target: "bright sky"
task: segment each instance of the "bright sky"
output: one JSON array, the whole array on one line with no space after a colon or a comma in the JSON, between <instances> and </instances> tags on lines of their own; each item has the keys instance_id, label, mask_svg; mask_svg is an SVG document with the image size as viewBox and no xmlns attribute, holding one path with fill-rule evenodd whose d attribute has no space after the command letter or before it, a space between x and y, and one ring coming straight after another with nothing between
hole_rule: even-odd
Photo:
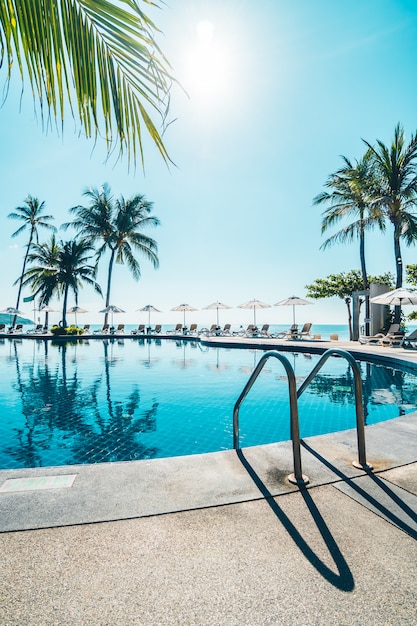
<instances>
[{"instance_id":1,"label":"bright sky","mask_svg":"<svg viewBox=\"0 0 417 626\"><path fill-rule=\"evenodd\" d=\"M199 309L218 299L233 307L255 298L272 305L291 295L306 297L305 285L333 273L359 268L358 245L338 246L321 252L321 210L311 205L329 175L341 165L340 154L355 160L365 152L362 140L391 142L396 122L402 122L408 138L417 128L416 106L417 16L415 0L355 0L343 3L332 0L258 0L170 0L169 6L152 14L163 33L159 42L190 99L178 89L174 92L170 115L175 119L164 139L177 168L167 169L149 140L145 141L146 171L128 172L126 163L105 162L105 144L80 139L70 116L66 121L63 139L54 132L45 133L35 118L29 88L21 101L18 80L0 112L2 192L1 196L0 249L2 272L0 308L15 305L17 291L12 282L20 275L26 237L10 238L18 223L6 218L30 194L45 202L57 226L69 219L68 208L84 202L82 190L108 182L116 196L141 193L154 203L154 213L163 224L151 232L159 244L160 269L156 271L143 259L141 280L136 284L126 266L115 266L111 302L127 310L117 321L128 323L145 322L148 316L135 311L149 302L164 312L151 320L155 323L177 323L183 315L169 310L183 301ZM376 233L368 238L367 261L370 275L394 270L392 232L388 226L386 236ZM342 299L321 300L296 312L299 323L346 323L346 309ZM80 293L79 304L90 311L78 322L102 323L103 301L88 287ZM292 322L292 307L275 307L258 311L257 323L284 324ZM221 323L251 324L252 312L235 308L221 313ZM200 311L187 315L187 321L204 325L215 321L215 311ZM404 263L416 263L416 249L404 249ZM98 279L104 290L107 265L103 263ZM31 305L20 304L23 311L32 317ZM64 240L72 236L70 231L59 233Z\"/></svg>"}]
</instances>

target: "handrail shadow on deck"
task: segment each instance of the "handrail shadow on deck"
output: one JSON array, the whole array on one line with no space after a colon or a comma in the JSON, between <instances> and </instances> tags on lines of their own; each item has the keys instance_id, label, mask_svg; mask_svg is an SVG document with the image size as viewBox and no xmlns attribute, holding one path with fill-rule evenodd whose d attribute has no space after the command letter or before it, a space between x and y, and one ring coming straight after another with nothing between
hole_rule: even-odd
<instances>
[{"instance_id":1,"label":"handrail shadow on deck","mask_svg":"<svg viewBox=\"0 0 417 626\"><path fill-rule=\"evenodd\" d=\"M321 455L308 444L301 439L301 445L316 458L338 476L344 482L349 484L351 488L378 510L394 524L413 538L417 540L417 531L402 520L394 513L367 492L355 482ZM417 522L417 513L410 508L397 494L388 487L388 485L372 472L366 472L367 476L387 494L399 508L403 510L414 522ZM355 478L362 478L360 476Z\"/></svg>"},{"instance_id":2,"label":"handrail shadow on deck","mask_svg":"<svg viewBox=\"0 0 417 626\"><path fill-rule=\"evenodd\" d=\"M237 449L236 453L240 461L274 513L303 554L321 575L334 586L342 591L349 592L355 588L354 580L350 569L333 536L308 491L305 487L300 488L300 492L307 506L339 573L333 572L318 556L283 510L279 506L273 496L244 455L242 449Z\"/></svg>"}]
</instances>

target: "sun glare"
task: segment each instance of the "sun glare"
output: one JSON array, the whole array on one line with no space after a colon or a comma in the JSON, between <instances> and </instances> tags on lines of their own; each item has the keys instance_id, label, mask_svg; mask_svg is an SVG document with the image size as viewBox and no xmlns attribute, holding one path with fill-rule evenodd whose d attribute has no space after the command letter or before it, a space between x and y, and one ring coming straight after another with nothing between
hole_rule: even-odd
<instances>
[{"instance_id":1,"label":"sun glare","mask_svg":"<svg viewBox=\"0 0 417 626\"><path fill-rule=\"evenodd\" d=\"M218 103L224 102L230 95L232 79L232 57L228 48L216 39L215 27L213 23L207 20L201 20L196 26L196 42L186 53L184 86L192 100L198 100L200 106L208 105L211 109Z\"/></svg>"}]
</instances>

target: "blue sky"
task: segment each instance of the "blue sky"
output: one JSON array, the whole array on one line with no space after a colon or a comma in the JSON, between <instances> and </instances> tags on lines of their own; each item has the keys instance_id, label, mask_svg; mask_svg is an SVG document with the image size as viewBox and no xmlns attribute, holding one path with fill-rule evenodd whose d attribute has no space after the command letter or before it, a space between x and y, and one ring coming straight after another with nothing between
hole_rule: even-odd
<instances>
[{"instance_id":1,"label":"blue sky","mask_svg":"<svg viewBox=\"0 0 417 626\"><path fill-rule=\"evenodd\" d=\"M14 281L20 274L26 237L10 238L17 225L6 216L30 194L45 202L47 212L54 215L57 227L69 219L68 208L83 202L83 189L108 182L116 196L142 193L151 201L162 225L151 233L159 243L160 268L156 271L143 259L141 280L136 284L125 266L116 266L111 301L127 310L119 319L129 324L148 320L135 310L150 302L164 312L153 321L174 324L183 317L169 310L184 301L200 309L218 299L234 307L253 298L273 304L293 294L305 298L305 285L320 277L360 267L357 244L321 251L321 210L312 206L312 200L322 189L328 175L341 165L340 155L359 159L364 151L363 140L391 142L396 123L401 121L408 137L417 130L416 102L417 16L415 0L354 0L348 4L331 0L258 0L171 0L163 10L151 14L163 33L158 40L190 98L175 88L171 105L172 122L164 139L176 167L167 168L149 140L145 140L146 170L128 171L126 162L105 161L105 143L84 140L68 113L62 138L52 131L45 134L34 113L29 88L20 100L20 85L16 75L9 96L0 111L2 188L0 222L0 252L3 271L0 309L16 304ZM375 233L367 239L367 268L372 275L394 270L392 232L388 226L386 235ZM346 323L344 301L328 299L296 312L299 322ZM89 310L81 322L101 323L103 301L87 287L81 291L78 304ZM292 322L292 308L275 307L257 312L257 323L285 324ZM221 321L248 325L252 320L251 312L235 308L221 314ZM213 312L199 310L186 318L201 325L215 321ZM415 263L416 250L404 248L404 263ZM106 264L102 265L98 279L104 288ZM31 316L30 306L21 304L21 309ZM64 239L72 234L61 232Z\"/></svg>"}]
</instances>

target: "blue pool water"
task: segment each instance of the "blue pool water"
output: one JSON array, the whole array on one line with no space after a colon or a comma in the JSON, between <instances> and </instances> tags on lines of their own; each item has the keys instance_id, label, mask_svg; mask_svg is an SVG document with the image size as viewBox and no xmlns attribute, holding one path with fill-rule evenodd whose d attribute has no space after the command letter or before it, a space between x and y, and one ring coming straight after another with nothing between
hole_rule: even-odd
<instances>
[{"instance_id":1,"label":"blue pool water","mask_svg":"<svg viewBox=\"0 0 417 626\"><path fill-rule=\"evenodd\" d=\"M232 422L233 406L262 352L248 349L206 348L196 341L110 338L57 345L45 340L0 339L0 469L133 460L210 452L232 448ZM332 357L299 400L300 433L303 437L351 428L355 425L352 374L346 361ZM267 364L242 406L240 413L241 446L249 446L289 439L288 387L283 366L273 358ZM364 384L364 406L368 425L416 410L417 402L417 378L411 374L369 363L360 363ZM311 370L319 356L285 353L295 370L298 386Z\"/></svg>"}]
</instances>

